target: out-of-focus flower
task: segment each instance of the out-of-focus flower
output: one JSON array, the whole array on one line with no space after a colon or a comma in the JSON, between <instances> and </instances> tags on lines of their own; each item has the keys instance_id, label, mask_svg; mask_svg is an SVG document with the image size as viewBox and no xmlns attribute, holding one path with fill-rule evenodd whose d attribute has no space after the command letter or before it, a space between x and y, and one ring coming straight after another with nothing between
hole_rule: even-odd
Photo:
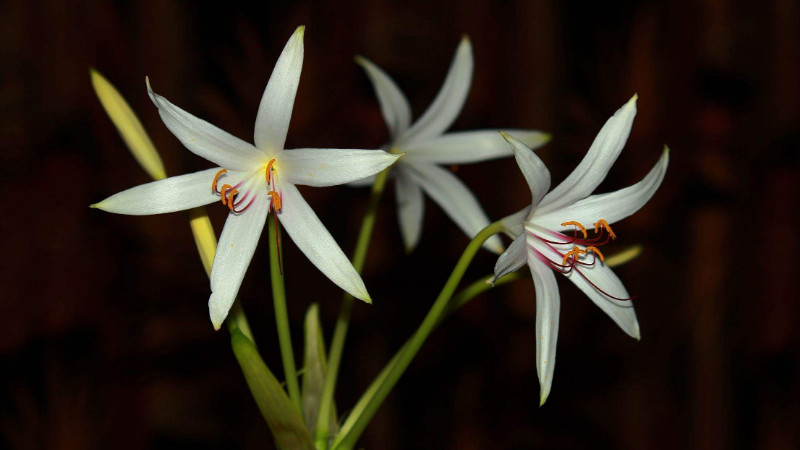
<instances>
[{"instance_id":1,"label":"out-of-focus flower","mask_svg":"<svg viewBox=\"0 0 800 450\"><path fill-rule=\"evenodd\" d=\"M141 185L116 194L92 206L113 213L140 215L164 213L189 209L219 200L230 209L216 252L210 277L212 294L209 300L210 317L215 329L219 329L233 303L262 231L269 211L273 210L299 249L333 282L352 295L367 302L371 301L361 278L333 238L301 195L295 185L329 186L351 182L379 172L394 162L400 156L371 150L327 149L307 149L283 150L303 61L303 41L304 27L299 27L287 43L275 66L262 98L255 124L255 146L241 140L177 107L153 91L147 82L149 94L166 126L192 152L218 165L214 168Z\"/></svg>"},{"instance_id":2,"label":"out-of-focus flower","mask_svg":"<svg viewBox=\"0 0 800 450\"><path fill-rule=\"evenodd\" d=\"M409 102L390 77L373 63L361 56L355 59L364 68L375 89L385 121L389 129L391 141L384 147L390 152L407 154L393 167L400 229L407 252L413 250L420 238L424 211L423 190L435 201L468 236L472 237L489 224L489 220L472 192L453 174L437 164L456 165L483 161L511 155L511 151L495 130L466 131L443 134L459 114L468 94L474 65L470 40L464 36L459 46L440 92L424 114L412 126ZM531 148L538 148L549 140L549 135L540 131L510 130L515 135ZM486 241L485 247L499 254L504 250L499 237L493 237ZM373 180L366 179L353 184L365 185Z\"/></svg>"},{"instance_id":3,"label":"out-of-focus flower","mask_svg":"<svg viewBox=\"0 0 800 450\"><path fill-rule=\"evenodd\" d=\"M668 150L666 146L660 159L643 180L629 187L608 194L590 195L605 177L621 151L629 135L636 110L636 95L608 120L597 136L584 159L560 185L550 191L550 174L540 159L522 142L507 133L501 133L510 145L520 168L531 190L532 205L502 220L504 231L515 240L496 262L494 281L528 263L536 290L536 348L537 370L541 388L540 403L544 403L551 389L555 360L560 308L560 299L554 271L562 274L577 286L600 308L630 336L640 340L640 330L630 296L619 279L603 261L604 257L599 248L616 237L609 225L636 212L650 199L660 185L668 165ZM592 238L583 224L594 225Z\"/></svg>"}]
</instances>

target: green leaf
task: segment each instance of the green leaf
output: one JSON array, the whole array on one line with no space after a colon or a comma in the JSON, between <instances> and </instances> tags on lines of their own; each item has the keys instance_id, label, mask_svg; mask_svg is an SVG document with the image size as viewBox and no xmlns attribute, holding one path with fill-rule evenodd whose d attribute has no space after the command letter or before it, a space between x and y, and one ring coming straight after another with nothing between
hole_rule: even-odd
<instances>
[{"instance_id":1,"label":"green leaf","mask_svg":"<svg viewBox=\"0 0 800 450\"><path fill-rule=\"evenodd\" d=\"M259 408L271 431L278 447L284 449L306 449L313 450L314 446L308 429L303 422L301 414L281 387L279 382L270 371L259 355L253 342L244 335L237 327L231 331L231 340L234 353L240 365L251 392Z\"/></svg>"},{"instance_id":2,"label":"green leaf","mask_svg":"<svg viewBox=\"0 0 800 450\"><path fill-rule=\"evenodd\" d=\"M311 430L315 430L322 395L325 375L327 368L326 353L323 333L319 316L319 309L317 304L312 304L307 311L305 318L305 339L304 362L305 369L302 379L302 395L303 409L307 426ZM334 405L331 416L329 430L333 436L338 430L335 409Z\"/></svg>"}]
</instances>

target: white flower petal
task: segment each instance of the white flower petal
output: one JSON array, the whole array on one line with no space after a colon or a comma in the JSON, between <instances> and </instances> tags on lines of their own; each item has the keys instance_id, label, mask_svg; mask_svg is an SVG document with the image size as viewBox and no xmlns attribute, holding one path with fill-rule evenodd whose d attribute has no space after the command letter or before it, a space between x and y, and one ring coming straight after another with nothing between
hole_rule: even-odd
<instances>
[{"instance_id":1,"label":"white flower petal","mask_svg":"<svg viewBox=\"0 0 800 450\"><path fill-rule=\"evenodd\" d=\"M494 276L491 282L492 284L507 274L517 270L526 263L528 251L526 235L520 235L514 239L505 252L501 254L496 263L494 270Z\"/></svg>"},{"instance_id":2,"label":"white flower petal","mask_svg":"<svg viewBox=\"0 0 800 450\"><path fill-rule=\"evenodd\" d=\"M248 266L252 258L263 230L269 207L269 202L262 197L253 202L250 208L238 214L229 213L218 244L210 276L212 294L208 303L211 321L215 329L219 329L227 315L236 297Z\"/></svg>"},{"instance_id":3,"label":"white flower petal","mask_svg":"<svg viewBox=\"0 0 800 450\"><path fill-rule=\"evenodd\" d=\"M377 175L373 175L348 183L348 186L353 187L368 187L373 185L375 181Z\"/></svg>"},{"instance_id":4,"label":"white flower petal","mask_svg":"<svg viewBox=\"0 0 800 450\"><path fill-rule=\"evenodd\" d=\"M431 164L404 164L404 168L409 168L408 172L413 178L428 194L471 239L490 223L486 215L474 195L458 178L448 171ZM484 247L493 252L499 254L503 252L502 242L498 236L493 236L484 243Z\"/></svg>"},{"instance_id":5,"label":"white flower petal","mask_svg":"<svg viewBox=\"0 0 800 450\"><path fill-rule=\"evenodd\" d=\"M459 114L467 96L471 82L473 68L474 64L470 40L465 36L458 47L444 83L436 98L425 113L418 120L401 138L399 145L406 142L410 142L440 135L449 127Z\"/></svg>"},{"instance_id":6,"label":"white flower petal","mask_svg":"<svg viewBox=\"0 0 800 450\"><path fill-rule=\"evenodd\" d=\"M264 92L256 118L254 140L256 147L267 153L278 152L283 149L288 130L301 73L304 55L303 35L305 27L300 25L296 30L286 44L274 68Z\"/></svg>"},{"instance_id":7,"label":"white flower petal","mask_svg":"<svg viewBox=\"0 0 800 450\"><path fill-rule=\"evenodd\" d=\"M536 208L542 198L547 192L550 186L550 175L549 171L539 157L529 148L523 143L513 136L501 131L500 133L511 146L514 152L515 158L528 184L531 191L532 201L532 207Z\"/></svg>"},{"instance_id":8,"label":"white flower petal","mask_svg":"<svg viewBox=\"0 0 800 450\"><path fill-rule=\"evenodd\" d=\"M589 196L603 180L622 150L630 133L633 121L636 114L636 104L637 96L635 95L612 116L601 129L583 160L567 178L547 195L539 206L541 213L549 212L574 203Z\"/></svg>"},{"instance_id":9,"label":"white flower petal","mask_svg":"<svg viewBox=\"0 0 800 450\"><path fill-rule=\"evenodd\" d=\"M501 223L504 229L504 231L510 238L515 239L524 232L524 222L529 215L531 210L531 206L526 206L526 207L517 212L502 219L501 218Z\"/></svg>"},{"instance_id":10,"label":"white flower petal","mask_svg":"<svg viewBox=\"0 0 800 450\"><path fill-rule=\"evenodd\" d=\"M383 70L369 60L361 56L357 56L355 61L364 68L372 84L377 95L383 117L389 129L392 142L404 134L403 133L407 130L411 120L411 109L407 99L394 82Z\"/></svg>"},{"instance_id":11,"label":"white flower petal","mask_svg":"<svg viewBox=\"0 0 800 450\"><path fill-rule=\"evenodd\" d=\"M370 303L371 299L360 276L354 268L339 246L301 195L295 186L289 183L284 183L282 191L282 209L278 216L284 228L297 246L316 267L332 281L341 288L355 297Z\"/></svg>"},{"instance_id":12,"label":"white flower petal","mask_svg":"<svg viewBox=\"0 0 800 450\"><path fill-rule=\"evenodd\" d=\"M622 283L610 268L598 260L594 265L587 267L582 267L569 273L565 276L582 290L589 298L629 335L640 340L640 331L633 304L630 300L621 301L609 297L609 295L619 298L630 298L630 296Z\"/></svg>"},{"instance_id":13,"label":"white flower petal","mask_svg":"<svg viewBox=\"0 0 800 450\"><path fill-rule=\"evenodd\" d=\"M411 252L416 246L420 239L424 213L424 198L421 187L415 183L411 175L409 175L407 170L399 168L395 171L396 175L395 189L398 212L399 225L404 245L407 252Z\"/></svg>"},{"instance_id":14,"label":"white flower petal","mask_svg":"<svg viewBox=\"0 0 800 450\"><path fill-rule=\"evenodd\" d=\"M513 151L496 130L481 130L477 131L455 132L425 140L413 142L403 146L402 150L406 152L408 160L444 164L462 164L483 161L512 155ZM539 131L525 130L507 130L507 132L521 141L527 146L534 149L540 147L550 140L550 135Z\"/></svg>"},{"instance_id":15,"label":"white flower petal","mask_svg":"<svg viewBox=\"0 0 800 450\"><path fill-rule=\"evenodd\" d=\"M212 182L219 167L189 174L171 177L137 186L115 194L96 204L91 206L112 213L135 215L145 215L165 213L185 210L208 204L220 199L219 195L214 193L212 189Z\"/></svg>"},{"instance_id":16,"label":"white flower petal","mask_svg":"<svg viewBox=\"0 0 800 450\"><path fill-rule=\"evenodd\" d=\"M537 372L540 384L540 406L544 403L549 395L552 385L556 356L560 310L560 296L555 276L552 270L537 258L534 252L528 252L528 264L530 268L536 292L536 323L535 327L536 339L536 356Z\"/></svg>"},{"instance_id":17,"label":"white flower petal","mask_svg":"<svg viewBox=\"0 0 800 450\"><path fill-rule=\"evenodd\" d=\"M659 187L666 173L669 157L669 150L665 148L660 159L643 180L631 186L611 193L595 195L588 197L562 209L542 214L536 212L533 222L542 227L553 230L561 230L566 228L559 225L567 220L590 224L604 218L610 224L630 216L646 204Z\"/></svg>"},{"instance_id":18,"label":"white flower petal","mask_svg":"<svg viewBox=\"0 0 800 450\"><path fill-rule=\"evenodd\" d=\"M174 105L151 89L148 78L146 82L149 96L158 109L160 117L169 130L178 138L187 149L219 166L229 169L245 171L250 170L265 157L252 145L230 134L207 122L194 116Z\"/></svg>"},{"instance_id":19,"label":"white flower petal","mask_svg":"<svg viewBox=\"0 0 800 450\"><path fill-rule=\"evenodd\" d=\"M400 156L380 150L326 149L307 148L303 149L286 150L280 154L278 173L278 177L282 176L285 181L294 184L314 186L319 187L337 185L359 180L365 177L376 174L396 161Z\"/></svg>"}]
</instances>

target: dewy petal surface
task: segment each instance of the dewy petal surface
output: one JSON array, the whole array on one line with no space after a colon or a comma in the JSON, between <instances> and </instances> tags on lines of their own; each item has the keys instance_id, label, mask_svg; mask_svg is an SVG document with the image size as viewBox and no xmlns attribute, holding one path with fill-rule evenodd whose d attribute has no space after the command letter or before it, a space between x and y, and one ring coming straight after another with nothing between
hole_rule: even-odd
<instances>
[{"instance_id":1,"label":"dewy petal surface","mask_svg":"<svg viewBox=\"0 0 800 450\"><path fill-rule=\"evenodd\" d=\"M252 258L263 230L269 207L269 202L259 197L244 213L229 213L218 244L210 276L212 294L209 300L209 310L212 323L215 329L219 329L222 323L227 316L242 282L247 268Z\"/></svg>"},{"instance_id":2,"label":"dewy petal surface","mask_svg":"<svg viewBox=\"0 0 800 450\"><path fill-rule=\"evenodd\" d=\"M115 194L96 204L91 206L112 213L134 215L146 215L166 213L185 210L212 203L220 198L211 190L211 183L219 168L215 168L189 174L172 177L140 185Z\"/></svg>"},{"instance_id":3,"label":"dewy petal surface","mask_svg":"<svg viewBox=\"0 0 800 450\"><path fill-rule=\"evenodd\" d=\"M281 153L279 171L285 173L284 178L289 182L293 184L314 186L318 187L338 185L359 180L379 172L396 161L400 156L380 150L334 149L318 149L307 148L301 149L287 150Z\"/></svg>"},{"instance_id":4,"label":"dewy petal surface","mask_svg":"<svg viewBox=\"0 0 800 450\"><path fill-rule=\"evenodd\" d=\"M625 144L630 133L636 112L636 104L637 96L635 95L616 112L606 123L596 137L586 155L573 172L544 198L539 206L541 213L554 211L589 196L603 180L619 155Z\"/></svg>"},{"instance_id":5,"label":"dewy petal surface","mask_svg":"<svg viewBox=\"0 0 800 450\"><path fill-rule=\"evenodd\" d=\"M256 118L254 140L256 146L269 155L273 152L278 152L284 148L285 141L288 130L303 63L304 53L303 38L305 27L300 25L296 30L285 46L274 68L264 92Z\"/></svg>"},{"instance_id":6,"label":"dewy petal surface","mask_svg":"<svg viewBox=\"0 0 800 450\"><path fill-rule=\"evenodd\" d=\"M296 245L315 266L338 286L355 297L370 303L371 299L360 276L356 271L349 260L294 185L285 182L282 191L282 209L278 216L284 228Z\"/></svg>"},{"instance_id":7,"label":"dewy petal surface","mask_svg":"<svg viewBox=\"0 0 800 450\"><path fill-rule=\"evenodd\" d=\"M659 187L665 175L669 160L669 153L666 148L660 159L643 180L629 187L610 193L590 196L562 209L553 212L542 214L537 214L533 220L538 225L551 230L566 229L560 225L567 218L571 220L583 223L593 223L600 219L604 219L610 224L630 216L647 203Z\"/></svg>"},{"instance_id":8,"label":"dewy petal surface","mask_svg":"<svg viewBox=\"0 0 800 450\"><path fill-rule=\"evenodd\" d=\"M247 171L265 157L252 145L230 134L207 122L192 115L171 103L165 98L155 93L147 80L147 87L150 98L158 109L160 117L169 130L178 138L187 149L219 166L227 169Z\"/></svg>"},{"instance_id":9,"label":"dewy petal surface","mask_svg":"<svg viewBox=\"0 0 800 450\"><path fill-rule=\"evenodd\" d=\"M409 168L408 172L413 178L428 194L451 218L469 237L473 237L490 223L473 193L456 177L448 171L432 164L416 164L408 163L403 166ZM484 243L484 247L495 253L499 254L503 252L502 242L498 236L493 236Z\"/></svg>"},{"instance_id":10,"label":"dewy petal surface","mask_svg":"<svg viewBox=\"0 0 800 450\"><path fill-rule=\"evenodd\" d=\"M503 132L500 133L510 145L514 153L515 158L523 175L527 182L531 191L532 201L532 207L536 208L540 201L545 195L550 186L550 175L549 171L539 157L529 148L513 136Z\"/></svg>"},{"instance_id":11,"label":"dewy petal surface","mask_svg":"<svg viewBox=\"0 0 800 450\"><path fill-rule=\"evenodd\" d=\"M411 119L411 109L407 99L394 82L383 70L366 58L358 56L356 62L363 67L375 90L380 106L382 114L390 132L390 136L392 141L403 135L410 125Z\"/></svg>"},{"instance_id":12,"label":"dewy petal surface","mask_svg":"<svg viewBox=\"0 0 800 450\"><path fill-rule=\"evenodd\" d=\"M470 40L465 36L458 47L445 81L435 100L420 118L401 138L397 145L401 148L404 143L416 141L440 135L451 125L460 112L466 99L470 86L474 64Z\"/></svg>"},{"instance_id":13,"label":"dewy petal surface","mask_svg":"<svg viewBox=\"0 0 800 450\"><path fill-rule=\"evenodd\" d=\"M574 270L566 276L571 281L579 288L625 332L632 337L640 340L640 331L633 304L631 300L623 301L610 298L602 293L598 289L612 296L619 298L629 298L630 296L622 283L610 268L599 262L591 266L580 268L580 273Z\"/></svg>"},{"instance_id":14,"label":"dewy petal surface","mask_svg":"<svg viewBox=\"0 0 800 450\"><path fill-rule=\"evenodd\" d=\"M395 190L400 230L406 251L409 252L415 248L418 243L420 238L424 215L424 198L422 190L419 185L415 183L411 175L402 167L398 167L395 172L396 176L395 181Z\"/></svg>"},{"instance_id":15,"label":"dewy petal surface","mask_svg":"<svg viewBox=\"0 0 800 450\"><path fill-rule=\"evenodd\" d=\"M412 161L419 161L442 164L461 164L477 162L510 156L512 151L508 144L496 130L481 130L477 131L454 132L437 137L421 141L409 143L403 147L403 151L407 152L406 158ZM533 149L540 147L550 140L550 135L539 131L514 129L505 131L521 141L527 146Z\"/></svg>"},{"instance_id":16,"label":"dewy petal surface","mask_svg":"<svg viewBox=\"0 0 800 450\"><path fill-rule=\"evenodd\" d=\"M550 268L537 258L533 252L528 251L528 263L532 275L536 296L536 322L535 326L536 340L536 363L540 386L540 405L544 404L551 390L556 359L556 348L558 336L560 309L560 296L554 272Z\"/></svg>"}]
</instances>

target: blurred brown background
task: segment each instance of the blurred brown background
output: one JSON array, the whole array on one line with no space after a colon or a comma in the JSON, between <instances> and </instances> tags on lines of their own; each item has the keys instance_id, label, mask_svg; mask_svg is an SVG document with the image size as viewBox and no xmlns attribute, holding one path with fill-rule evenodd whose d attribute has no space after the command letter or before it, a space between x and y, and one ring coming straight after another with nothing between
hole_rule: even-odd
<instances>
[{"instance_id":1,"label":"blurred brown background","mask_svg":"<svg viewBox=\"0 0 800 450\"><path fill-rule=\"evenodd\" d=\"M617 271L637 300L642 342L628 338L571 284L561 279L562 313L555 381L548 403L539 409L533 344L534 290L529 280L496 289L467 306L433 335L361 440L365 448L603 448L800 449L800 401L798 263L800 104L800 4L795 0L734 1L730 0L590 2L567 1L493 2L263 2L254 6L177 1L103 2L33 2L6 0L0 10L0 195L7 206L0 219L3 265L0 271L2 448L270 448L271 439L232 356L227 332L211 330L206 303L210 291L183 214L131 218L88 209L89 204L148 180L128 152L90 89L88 66L94 66L116 85L139 115L173 175L204 168L209 164L185 150L163 125L145 93L144 76L172 102L249 141L261 94L283 45L297 25L306 24L306 56L287 147L375 148L388 139L371 86L351 57L362 53L395 77L418 117L437 93L461 34L472 37L476 66L471 94L453 130L516 127L551 131L556 139L540 152L558 183L578 163L604 121L636 91L640 108L628 145L600 191L609 191L638 181L654 164L665 142L673 149L666 180L652 201L638 214L614 227L623 245L641 243L646 247L642 257ZM410 256L403 255L391 190L381 210L365 276L376 305L356 307L337 396L338 409L347 412L379 369L419 323L468 239L429 201L421 246ZM341 294L291 244L286 244L286 279L298 355L303 313L312 302L319 302L330 334ZM494 220L529 203L528 190L512 159L459 168ZM281 374L268 286L266 244L261 245L240 292L268 365ZM302 191L346 252L351 253L368 194L364 190L329 188ZM473 264L466 281L491 272L495 258L483 253ZM220 231L226 208L212 204L212 218Z\"/></svg>"}]
</instances>

